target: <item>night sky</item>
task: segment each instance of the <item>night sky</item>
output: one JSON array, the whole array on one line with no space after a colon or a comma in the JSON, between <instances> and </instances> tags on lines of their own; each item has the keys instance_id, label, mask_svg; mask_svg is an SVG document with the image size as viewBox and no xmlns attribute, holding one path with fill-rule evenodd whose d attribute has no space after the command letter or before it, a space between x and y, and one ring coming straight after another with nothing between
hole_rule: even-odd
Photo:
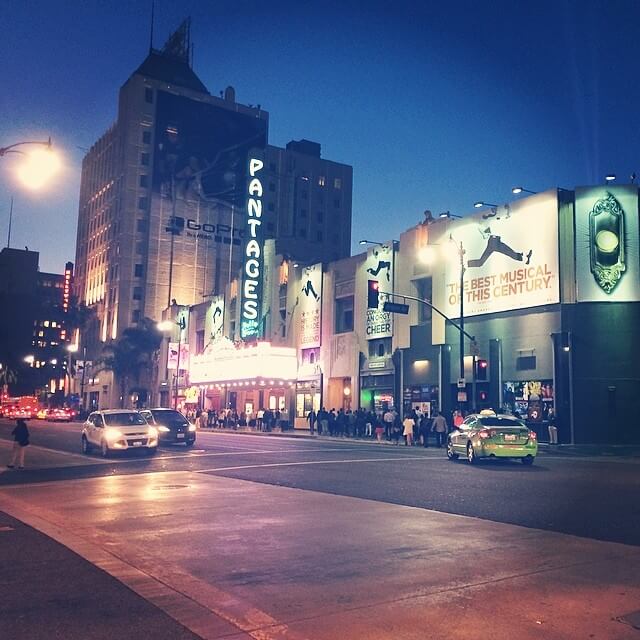
<instances>
[{"instance_id":1,"label":"night sky","mask_svg":"<svg viewBox=\"0 0 640 640\"><path fill-rule=\"evenodd\" d=\"M307 138L321 143L323 157L354 166L353 231L354 253L360 238L386 239L421 221L423 209L469 214L476 199L502 204L512 198L511 187L518 184L533 190L600 183L607 172L615 172L622 183L639 168L640 128L637 124L640 5L637 1L440 2L436 3L388 2L231 2L156 0L155 46L159 48L185 16L191 15L195 71L213 95L232 84L241 103L261 104L270 114L270 143L283 147L291 139ZM0 158L0 242L5 246L10 196L15 195L12 246L41 251L41 270L62 272L65 261L74 259L81 156L115 120L118 90L148 52L151 1L0 0L0 82L0 147L25 139L51 138L65 158L65 171L54 187L32 195L18 185L13 175L18 156Z\"/></svg>"}]
</instances>

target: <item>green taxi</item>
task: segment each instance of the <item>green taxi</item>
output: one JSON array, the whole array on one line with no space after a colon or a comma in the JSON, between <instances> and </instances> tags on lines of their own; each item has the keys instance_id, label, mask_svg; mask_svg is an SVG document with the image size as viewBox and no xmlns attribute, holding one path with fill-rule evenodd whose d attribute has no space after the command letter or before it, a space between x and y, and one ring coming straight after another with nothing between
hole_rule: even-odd
<instances>
[{"instance_id":1,"label":"green taxi","mask_svg":"<svg viewBox=\"0 0 640 640\"><path fill-rule=\"evenodd\" d=\"M448 435L447 446L447 456L451 461L463 456L473 465L483 458L519 458L525 466L533 464L538 451L538 445L536 433L528 428L524 422L511 415L496 414L488 411L468 416L463 423Z\"/></svg>"}]
</instances>

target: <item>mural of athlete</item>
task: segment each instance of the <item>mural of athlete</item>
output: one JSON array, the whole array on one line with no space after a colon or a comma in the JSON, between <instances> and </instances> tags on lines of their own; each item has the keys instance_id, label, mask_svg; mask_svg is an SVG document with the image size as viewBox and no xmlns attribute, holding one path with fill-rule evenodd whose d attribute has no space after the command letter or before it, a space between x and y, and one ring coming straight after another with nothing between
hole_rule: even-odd
<instances>
[{"instance_id":1,"label":"mural of athlete","mask_svg":"<svg viewBox=\"0 0 640 640\"><path fill-rule=\"evenodd\" d=\"M487 244L481 256L476 259L468 260L467 266L471 268L476 267L482 267L491 255L496 252L504 255L516 261L525 261L525 264L529 265L533 251L530 249L526 255L522 252L517 252L504 242L499 235L492 233L489 225L483 225L478 229L483 238L487 240Z\"/></svg>"},{"instance_id":2,"label":"mural of athlete","mask_svg":"<svg viewBox=\"0 0 640 640\"><path fill-rule=\"evenodd\" d=\"M390 281L391 262L386 260L382 260L378 258L380 252L377 250L373 250L373 255L378 261L377 267L375 269L370 267L366 271L375 277L379 274L381 270L385 270L386 276L387 281Z\"/></svg>"}]
</instances>

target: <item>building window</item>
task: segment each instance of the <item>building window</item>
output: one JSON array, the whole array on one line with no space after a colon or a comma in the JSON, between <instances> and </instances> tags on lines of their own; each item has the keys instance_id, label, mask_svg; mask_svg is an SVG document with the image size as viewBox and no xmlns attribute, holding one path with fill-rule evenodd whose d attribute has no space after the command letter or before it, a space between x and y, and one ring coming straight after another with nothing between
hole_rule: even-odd
<instances>
[{"instance_id":1,"label":"building window","mask_svg":"<svg viewBox=\"0 0 640 640\"><path fill-rule=\"evenodd\" d=\"M343 333L353 331L354 325L354 299L352 295L347 297L335 299L335 333Z\"/></svg>"},{"instance_id":2,"label":"building window","mask_svg":"<svg viewBox=\"0 0 640 640\"><path fill-rule=\"evenodd\" d=\"M150 162L150 154L146 152L142 152L144 153L141 153L140 161L141 165L145 166L149 166Z\"/></svg>"},{"instance_id":3,"label":"building window","mask_svg":"<svg viewBox=\"0 0 640 640\"><path fill-rule=\"evenodd\" d=\"M149 88L145 88L145 102L149 103L153 103L153 90Z\"/></svg>"},{"instance_id":4,"label":"building window","mask_svg":"<svg viewBox=\"0 0 640 640\"><path fill-rule=\"evenodd\" d=\"M148 206L148 201L147 197L143 196L142 196L138 198L138 209L146 211Z\"/></svg>"},{"instance_id":5,"label":"building window","mask_svg":"<svg viewBox=\"0 0 640 640\"><path fill-rule=\"evenodd\" d=\"M334 189L341 189L342 187L342 182L341 178L335 178L334 181Z\"/></svg>"},{"instance_id":6,"label":"building window","mask_svg":"<svg viewBox=\"0 0 640 640\"><path fill-rule=\"evenodd\" d=\"M325 176L319 176L318 179L318 186L323 187L325 186L325 182L326 182Z\"/></svg>"},{"instance_id":7,"label":"building window","mask_svg":"<svg viewBox=\"0 0 640 640\"><path fill-rule=\"evenodd\" d=\"M134 277L143 277L143 274L144 268L142 264L136 264L134 268Z\"/></svg>"},{"instance_id":8,"label":"building window","mask_svg":"<svg viewBox=\"0 0 640 640\"><path fill-rule=\"evenodd\" d=\"M140 310L134 310L132 313L131 319L132 323L136 324L140 322L141 312Z\"/></svg>"},{"instance_id":9,"label":"building window","mask_svg":"<svg viewBox=\"0 0 640 640\"><path fill-rule=\"evenodd\" d=\"M423 300L426 300L432 303L432 280L429 276L428 278L424 278L414 281L416 289L416 296ZM432 315L432 309L429 305L418 303L418 322L423 323L431 321Z\"/></svg>"},{"instance_id":10,"label":"building window","mask_svg":"<svg viewBox=\"0 0 640 640\"><path fill-rule=\"evenodd\" d=\"M137 219L136 224L136 228L138 232L146 232L147 230L147 221L143 219Z\"/></svg>"},{"instance_id":11,"label":"building window","mask_svg":"<svg viewBox=\"0 0 640 640\"><path fill-rule=\"evenodd\" d=\"M145 251L145 243L143 242L136 242L136 254L140 255L144 255Z\"/></svg>"},{"instance_id":12,"label":"building window","mask_svg":"<svg viewBox=\"0 0 640 640\"><path fill-rule=\"evenodd\" d=\"M133 300L142 300L142 296L143 292L142 291L142 287L134 287L133 290Z\"/></svg>"},{"instance_id":13,"label":"building window","mask_svg":"<svg viewBox=\"0 0 640 640\"><path fill-rule=\"evenodd\" d=\"M196 331L196 354L200 354L204 352L205 344L205 330Z\"/></svg>"},{"instance_id":14,"label":"building window","mask_svg":"<svg viewBox=\"0 0 640 640\"><path fill-rule=\"evenodd\" d=\"M318 223L322 223L324 220L324 214L322 211L318 211L317 214L317 221Z\"/></svg>"},{"instance_id":15,"label":"building window","mask_svg":"<svg viewBox=\"0 0 640 640\"><path fill-rule=\"evenodd\" d=\"M151 142L151 131L149 130L144 130L142 133L142 142L145 144L150 144Z\"/></svg>"},{"instance_id":16,"label":"building window","mask_svg":"<svg viewBox=\"0 0 640 640\"><path fill-rule=\"evenodd\" d=\"M147 174L143 174L139 176L139 186L144 188L148 187L148 178L149 178Z\"/></svg>"}]
</instances>

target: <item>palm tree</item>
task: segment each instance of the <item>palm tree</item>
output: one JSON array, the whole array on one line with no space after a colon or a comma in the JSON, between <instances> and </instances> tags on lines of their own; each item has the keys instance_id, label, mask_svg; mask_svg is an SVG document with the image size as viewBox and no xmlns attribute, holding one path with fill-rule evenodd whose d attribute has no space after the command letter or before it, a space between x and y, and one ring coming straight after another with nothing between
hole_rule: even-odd
<instances>
[{"instance_id":1,"label":"palm tree","mask_svg":"<svg viewBox=\"0 0 640 640\"><path fill-rule=\"evenodd\" d=\"M110 342L103 349L103 353L96 363L98 372L103 371L112 371L119 388L120 408L124 408L124 400L131 387L132 381L139 385L141 372L148 369L152 363L162 341L162 336L152 320L146 318L136 327L127 328L118 339ZM137 385L137 389L143 389Z\"/></svg>"}]
</instances>

